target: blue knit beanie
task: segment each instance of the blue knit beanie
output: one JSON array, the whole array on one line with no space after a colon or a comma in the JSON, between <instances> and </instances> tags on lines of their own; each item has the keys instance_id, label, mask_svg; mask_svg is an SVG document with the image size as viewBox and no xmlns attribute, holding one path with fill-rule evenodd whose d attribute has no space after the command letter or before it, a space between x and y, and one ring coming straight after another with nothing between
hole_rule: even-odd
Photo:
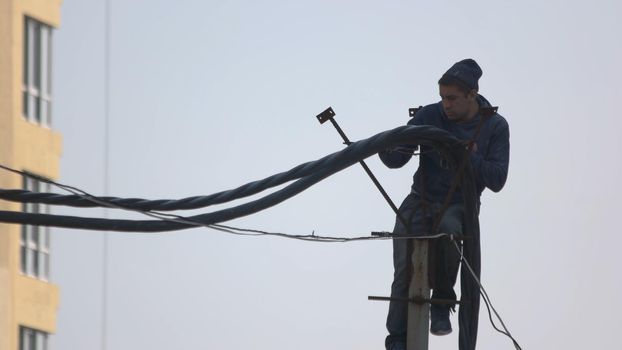
<instances>
[{"instance_id":1,"label":"blue knit beanie","mask_svg":"<svg viewBox=\"0 0 622 350\"><path fill-rule=\"evenodd\" d=\"M441 80L448 78L453 78L458 80L465 84L468 87L472 89L479 90L478 85L478 80L483 74L482 70L475 60L469 58L460 61L456 63L442 76Z\"/></svg>"}]
</instances>

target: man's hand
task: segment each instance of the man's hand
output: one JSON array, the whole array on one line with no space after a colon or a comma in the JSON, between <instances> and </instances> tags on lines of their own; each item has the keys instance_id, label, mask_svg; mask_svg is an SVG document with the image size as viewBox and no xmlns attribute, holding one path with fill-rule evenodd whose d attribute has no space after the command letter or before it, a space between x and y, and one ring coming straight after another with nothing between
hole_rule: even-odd
<instances>
[{"instance_id":1,"label":"man's hand","mask_svg":"<svg viewBox=\"0 0 622 350\"><path fill-rule=\"evenodd\" d=\"M478 149L477 144L477 143L473 141L465 140L466 141L462 141L462 142L467 150L470 150L471 153L476 153Z\"/></svg>"},{"instance_id":2,"label":"man's hand","mask_svg":"<svg viewBox=\"0 0 622 350\"><path fill-rule=\"evenodd\" d=\"M473 142L470 145L471 154L472 153L476 153L478 149L477 143Z\"/></svg>"}]
</instances>

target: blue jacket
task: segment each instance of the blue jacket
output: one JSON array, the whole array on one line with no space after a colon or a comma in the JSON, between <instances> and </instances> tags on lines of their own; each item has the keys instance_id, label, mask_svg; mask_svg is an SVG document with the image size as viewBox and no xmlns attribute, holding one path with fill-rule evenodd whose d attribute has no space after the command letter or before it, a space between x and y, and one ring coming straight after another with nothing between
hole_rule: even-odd
<instances>
[{"instance_id":1,"label":"blue jacket","mask_svg":"<svg viewBox=\"0 0 622 350\"><path fill-rule=\"evenodd\" d=\"M497 193L503 188L507 177L509 161L509 127L507 121L498 113L486 120L476 141L477 150L469 156L475 173L477 190L479 196L486 187ZM422 145L419 168L414 175L412 188L413 192L419 195L424 194L432 202L443 202L451 186L455 170L449 169L438 153L433 150L430 146ZM421 108L407 124L412 125L431 125L445 130L462 140L471 140L481 119L481 115L476 115L471 121L462 123L454 122L448 119L442 107L442 103L438 102ZM379 153L380 158L385 165L390 168L399 168L403 166L410 160L412 151L417 150L417 145L405 145L399 149L390 150ZM458 188L450 202L455 203L463 202L462 195ZM483 96L479 95L477 100L481 107L490 107L490 103ZM425 190L422 188L425 182Z\"/></svg>"}]
</instances>

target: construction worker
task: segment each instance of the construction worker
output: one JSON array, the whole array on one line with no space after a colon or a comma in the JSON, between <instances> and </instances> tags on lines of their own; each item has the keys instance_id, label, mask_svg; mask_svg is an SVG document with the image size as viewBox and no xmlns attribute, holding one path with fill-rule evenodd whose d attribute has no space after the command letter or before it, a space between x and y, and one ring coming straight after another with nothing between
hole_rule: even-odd
<instances>
[{"instance_id":1,"label":"construction worker","mask_svg":"<svg viewBox=\"0 0 622 350\"><path fill-rule=\"evenodd\" d=\"M478 79L483 75L481 69L474 59L465 59L454 64L438 81L441 101L420 108L407 125L430 125L446 130L469 145L470 161L474 171L479 201L479 196L486 187L497 193L506 182L509 160L509 128L505 119L497 113L487 119L479 112L492 105L479 93ZM422 145L418 169L414 175L410 194L406 197L399 209L401 218L407 218L410 231L397 219L393 234L430 233L435 219L439 220L438 232L461 235L463 230L463 199L459 187L454 193L442 218L438 217L451 187L456 171L436 152L429 146ZM453 287L459 270L460 254L446 237L430 242L430 254L435 255L434 284L432 298L457 300ZM393 239L394 278L391 289L391 298L407 298L411 274L411 240ZM402 301L391 301L386 324L389 333L384 344L387 350L405 350L408 304ZM455 306L432 304L430 330L433 335L445 335L452 332L449 316ZM407 145L378 153L382 161L388 168L400 168L408 162L419 145Z\"/></svg>"}]
</instances>

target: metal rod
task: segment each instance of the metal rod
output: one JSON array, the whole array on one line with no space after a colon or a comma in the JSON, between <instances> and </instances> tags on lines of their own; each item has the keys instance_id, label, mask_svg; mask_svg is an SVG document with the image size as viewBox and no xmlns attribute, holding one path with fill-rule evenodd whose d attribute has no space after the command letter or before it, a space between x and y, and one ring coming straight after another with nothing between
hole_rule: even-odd
<instances>
[{"instance_id":1,"label":"metal rod","mask_svg":"<svg viewBox=\"0 0 622 350\"><path fill-rule=\"evenodd\" d=\"M410 228L406 220L403 218L398 209L387 193L377 179L365 162L362 160L359 162L365 171L384 198L396 215L398 219L406 229L408 231L410 231ZM337 123L334 119L335 113L330 106L328 109L318 116L318 119L322 124L326 119L330 120L332 124L342 138L345 144L350 144L350 141L344 132Z\"/></svg>"},{"instance_id":2,"label":"metal rod","mask_svg":"<svg viewBox=\"0 0 622 350\"><path fill-rule=\"evenodd\" d=\"M444 305L463 304L467 303L464 301L448 299L429 298L417 297L413 298L397 297L370 296L368 295L368 300L373 301L394 301L409 302L419 304L426 303Z\"/></svg>"}]
</instances>

